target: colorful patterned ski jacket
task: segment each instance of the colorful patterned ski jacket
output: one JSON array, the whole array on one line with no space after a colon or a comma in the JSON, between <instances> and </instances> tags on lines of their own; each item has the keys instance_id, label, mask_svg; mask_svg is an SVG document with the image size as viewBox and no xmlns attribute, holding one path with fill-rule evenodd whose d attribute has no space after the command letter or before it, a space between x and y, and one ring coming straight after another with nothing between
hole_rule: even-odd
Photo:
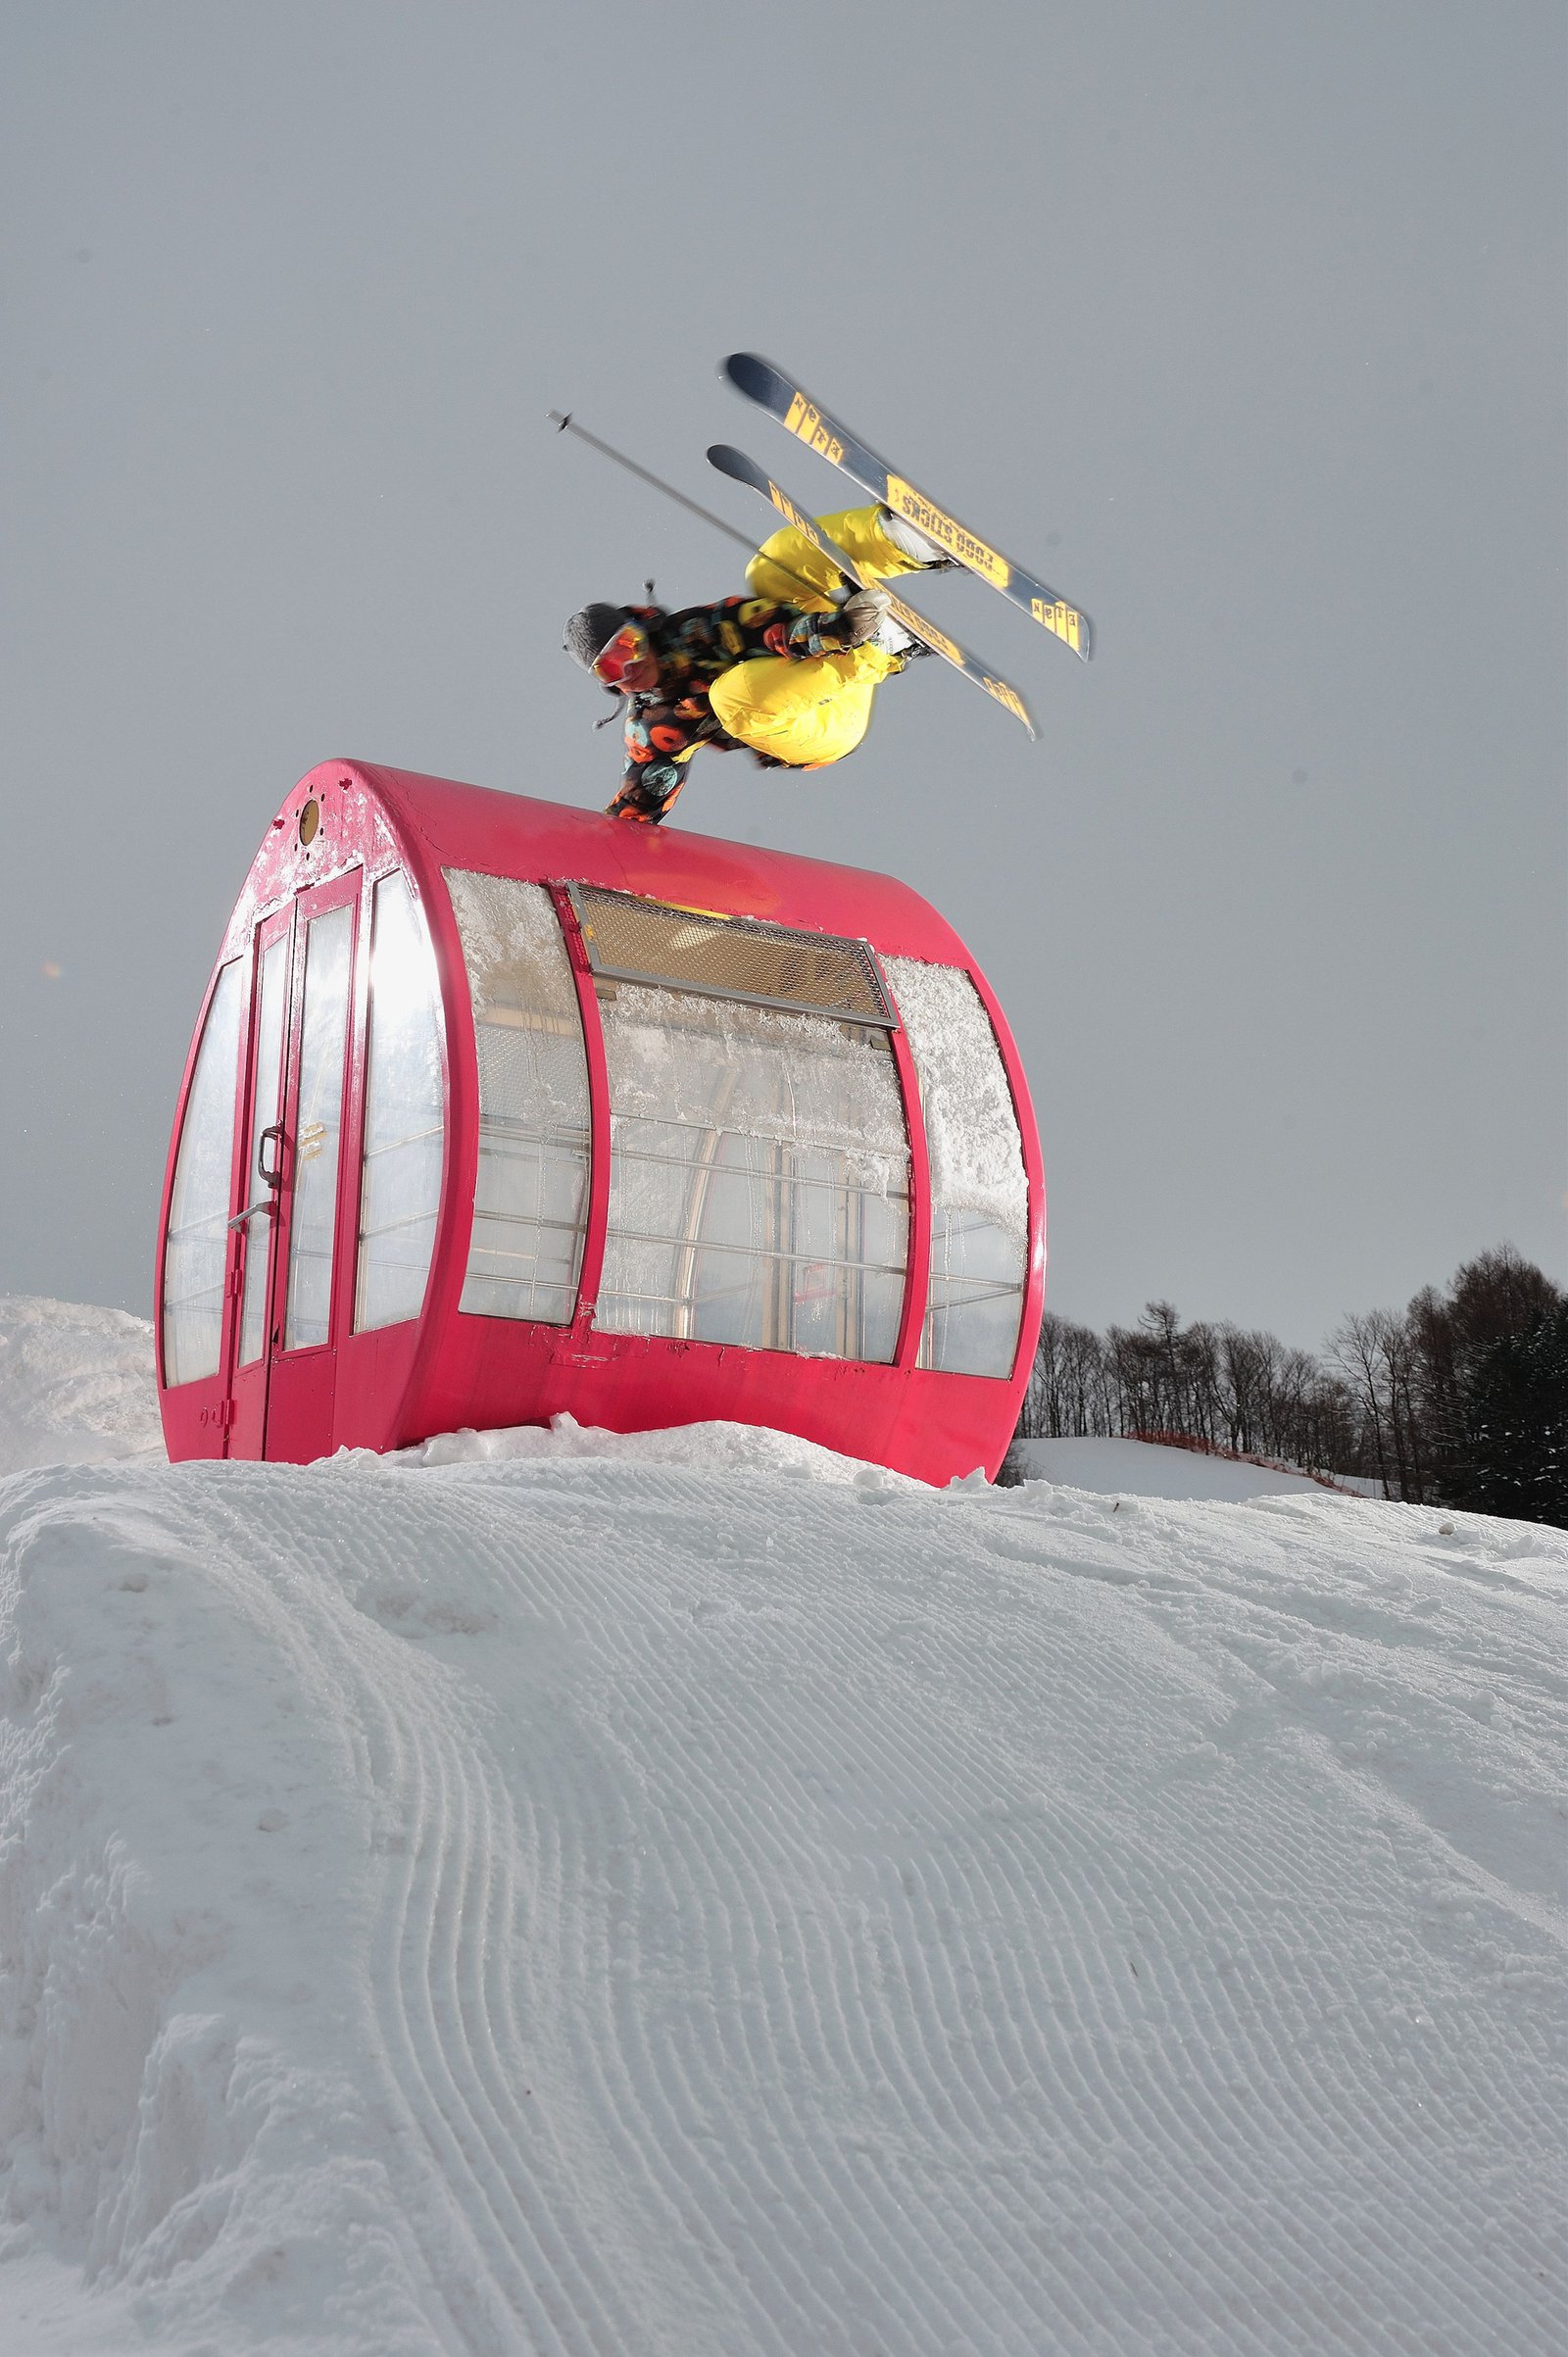
<instances>
[{"instance_id":1,"label":"colorful patterned ski jacket","mask_svg":"<svg viewBox=\"0 0 1568 2357\"><path fill-rule=\"evenodd\" d=\"M617 817L657 824L668 811L686 780L686 764L704 744L724 751L740 749L712 712L709 692L712 682L739 662L763 655L798 661L845 651L835 613L807 613L789 605L739 595L670 614L653 606L625 610L646 627L661 665L660 690L628 700L624 730L626 764L622 785L608 810Z\"/></svg>"}]
</instances>

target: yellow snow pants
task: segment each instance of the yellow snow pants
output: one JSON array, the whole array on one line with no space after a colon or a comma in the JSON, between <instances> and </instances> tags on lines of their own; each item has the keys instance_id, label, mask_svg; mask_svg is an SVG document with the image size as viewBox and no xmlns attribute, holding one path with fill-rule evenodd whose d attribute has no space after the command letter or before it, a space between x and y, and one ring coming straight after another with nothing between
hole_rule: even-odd
<instances>
[{"instance_id":1,"label":"yellow snow pants","mask_svg":"<svg viewBox=\"0 0 1568 2357\"><path fill-rule=\"evenodd\" d=\"M723 729L737 741L794 767L814 768L841 759L858 745L868 727L875 686L902 666L900 658L870 644L848 652L797 661L771 656L756 657L735 665L711 682L709 700ZM830 591L842 586L838 570L795 527L785 527L765 541L746 570L753 594L814 612L831 609ZM824 532L852 558L865 580L884 579L919 567L881 531L874 506L821 517Z\"/></svg>"},{"instance_id":2,"label":"yellow snow pants","mask_svg":"<svg viewBox=\"0 0 1568 2357\"><path fill-rule=\"evenodd\" d=\"M755 596L789 603L808 611L825 611L832 605L831 591L841 586L841 576L827 559L794 527L786 526L769 537L747 566L747 580ZM887 579L922 567L890 541L877 520L881 510L872 505L819 517L823 532L849 556L866 580Z\"/></svg>"},{"instance_id":3,"label":"yellow snow pants","mask_svg":"<svg viewBox=\"0 0 1568 2357\"><path fill-rule=\"evenodd\" d=\"M901 665L900 658L870 644L842 653L799 660L764 655L739 663L713 680L709 692L712 711L729 737L791 766L815 768L841 759L858 745L869 723L874 687Z\"/></svg>"}]
</instances>

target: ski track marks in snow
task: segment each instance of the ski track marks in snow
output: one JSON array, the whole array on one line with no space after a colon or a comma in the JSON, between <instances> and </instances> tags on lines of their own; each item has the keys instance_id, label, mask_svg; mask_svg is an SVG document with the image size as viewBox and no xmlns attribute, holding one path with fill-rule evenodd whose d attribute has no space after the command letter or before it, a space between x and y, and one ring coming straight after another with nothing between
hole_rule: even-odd
<instances>
[{"instance_id":1,"label":"ski track marks in snow","mask_svg":"<svg viewBox=\"0 0 1568 2357\"><path fill-rule=\"evenodd\" d=\"M1561 1534L1327 1496L1184 1504L1052 1489L926 1491L804 1448L570 1434L508 1460L57 1471L1 1484L8 1814L0 1833L0 2133L17 2283L47 2259L87 2270L58 2348L408 2353L826 2353L1543 2352L1568 2345L1563 2275Z\"/></svg>"}]
</instances>

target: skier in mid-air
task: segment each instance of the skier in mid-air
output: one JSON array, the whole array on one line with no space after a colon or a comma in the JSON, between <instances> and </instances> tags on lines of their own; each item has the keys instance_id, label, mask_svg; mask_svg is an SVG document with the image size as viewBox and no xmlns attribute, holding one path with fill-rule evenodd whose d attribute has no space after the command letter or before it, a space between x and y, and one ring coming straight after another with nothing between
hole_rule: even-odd
<instances>
[{"instance_id":1,"label":"skier in mid-air","mask_svg":"<svg viewBox=\"0 0 1568 2357\"><path fill-rule=\"evenodd\" d=\"M793 526L774 532L746 568L750 594L669 614L655 606L589 605L568 618L564 650L625 703L625 778L608 811L619 818L659 824L684 786L690 760L701 747L748 751L763 765L813 769L842 759L859 743L869 723L874 690L920 650L892 615L880 580L947 565L943 551L886 507L871 506L822 518L824 530L855 564L866 585L838 605L846 585L833 564Z\"/></svg>"}]
</instances>

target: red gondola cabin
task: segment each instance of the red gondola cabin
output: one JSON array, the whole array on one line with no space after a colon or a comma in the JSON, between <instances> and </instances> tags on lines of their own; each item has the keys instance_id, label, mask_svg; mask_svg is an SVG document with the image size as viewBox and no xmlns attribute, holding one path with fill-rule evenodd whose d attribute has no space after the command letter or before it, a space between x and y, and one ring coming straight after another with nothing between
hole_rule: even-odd
<instances>
[{"instance_id":1,"label":"red gondola cabin","mask_svg":"<svg viewBox=\"0 0 1568 2357\"><path fill-rule=\"evenodd\" d=\"M778 1428L936 1483L999 1464L1013 1428L1043 1310L1044 1195L1038 1138L1015 1048L989 987L950 926L917 895L890 878L449 782L339 761L310 772L271 823L232 916L187 1060L171 1148L159 1242L159 1382L169 1454L310 1461L345 1445L387 1450L448 1429L544 1422L558 1412L621 1432L720 1418Z\"/></svg>"}]
</instances>

